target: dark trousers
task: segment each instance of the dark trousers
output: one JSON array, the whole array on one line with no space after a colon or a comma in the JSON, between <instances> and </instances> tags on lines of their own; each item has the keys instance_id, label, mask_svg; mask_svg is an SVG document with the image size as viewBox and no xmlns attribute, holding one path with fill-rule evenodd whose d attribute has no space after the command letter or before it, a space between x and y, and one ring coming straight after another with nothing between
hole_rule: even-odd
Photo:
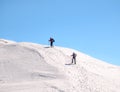
<instances>
[{"instance_id":1,"label":"dark trousers","mask_svg":"<svg viewBox=\"0 0 120 92\"><path fill-rule=\"evenodd\" d=\"M74 62L75 65L76 63L76 58L72 58L72 64Z\"/></svg>"},{"instance_id":2,"label":"dark trousers","mask_svg":"<svg viewBox=\"0 0 120 92\"><path fill-rule=\"evenodd\" d=\"M53 47L53 42L50 42L50 46Z\"/></svg>"}]
</instances>

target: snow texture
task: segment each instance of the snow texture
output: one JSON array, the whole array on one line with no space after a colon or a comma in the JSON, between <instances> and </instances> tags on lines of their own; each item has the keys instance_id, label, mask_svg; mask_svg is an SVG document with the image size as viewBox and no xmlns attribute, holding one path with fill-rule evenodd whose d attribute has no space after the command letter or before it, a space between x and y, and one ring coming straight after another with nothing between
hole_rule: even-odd
<instances>
[{"instance_id":1,"label":"snow texture","mask_svg":"<svg viewBox=\"0 0 120 92\"><path fill-rule=\"evenodd\" d=\"M19 43L2 39L0 39L0 92L120 92L120 67L106 63L100 60L99 60L87 55L75 50L66 48L59 47L55 46L56 47L50 48L49 46L32 43L23 42ZM71 55L73 52L77 53L77 64L71 64L71 59L72 59Z\"/></svg>"}]
</instances>

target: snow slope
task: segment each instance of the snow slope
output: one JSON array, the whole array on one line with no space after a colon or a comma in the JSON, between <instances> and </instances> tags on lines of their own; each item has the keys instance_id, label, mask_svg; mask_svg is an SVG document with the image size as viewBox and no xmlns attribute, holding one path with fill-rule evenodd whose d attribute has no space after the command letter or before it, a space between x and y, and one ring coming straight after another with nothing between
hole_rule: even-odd
<instances>
[{"instance_id":1,"label":"snow slope","mask_svg":"<svg viewBox=\"0 0 120 92\"><path fill-rule=\"evenodd\" d=\"M75 50L66 48L58 47L50 48L47 46L33 43L29 43L25 42L17 43L13 41L10 41L2 39L0 41L0 92L120 92L120 67L109 64L102 61L89 56ZM77 63L76 65L70 64L71 62L71 57L70 55L74 52L78 53L77 54Z\"/></svg>"}]
</instances>

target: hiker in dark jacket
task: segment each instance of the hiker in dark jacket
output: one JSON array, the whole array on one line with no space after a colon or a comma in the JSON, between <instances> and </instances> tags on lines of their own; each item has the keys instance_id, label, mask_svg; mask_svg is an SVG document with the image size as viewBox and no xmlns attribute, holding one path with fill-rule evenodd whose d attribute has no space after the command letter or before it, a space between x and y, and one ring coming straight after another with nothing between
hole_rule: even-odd
<instances>
[{"instance_id":1,"label":"hiker in dark jacket","mask_svg":"<svg viewBox=\"0 0 120 92\"><path fill-rule=\"evenodd\" d=\"M72 64L74 62L75 65L76 63L76 58L77 54L73 52L72 56L71 54L72 58Z\"/></svg>"},{"instance_id":2,"label":"hiker in dark jacket","mask_svg":"<svg viewBox=\"0 0 120 92\"><path fill-rule=\"evenodd\" d=\"M50 37L49 41L50 43L50 47L53 47L53 42L55 42L55 40L54 39Z\"/></svg>"}]
</instances>

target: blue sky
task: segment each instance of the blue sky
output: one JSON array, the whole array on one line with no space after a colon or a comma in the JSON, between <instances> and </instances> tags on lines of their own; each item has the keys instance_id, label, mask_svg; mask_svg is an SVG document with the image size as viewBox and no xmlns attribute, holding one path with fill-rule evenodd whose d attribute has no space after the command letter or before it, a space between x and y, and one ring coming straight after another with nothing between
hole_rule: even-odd
<instances>
[{"instance_id":1,"label":"blue sky","mask_svg":"<svg viewBox=\"0 0 120 92\"><path fill-rule=\"evenodd\" d=\"M84 53L94 57L105 61L106 62L117 65L120 65L120 11L120 0L0 0L0 38L4 39L13 40L19 42L23 41L26 42L32 42L42 44L48 44L48 41L49 37L54 37L56 42L55 43L56 46L59 46L71 48L78 50Z\"/></svg>"}]
</instances>

